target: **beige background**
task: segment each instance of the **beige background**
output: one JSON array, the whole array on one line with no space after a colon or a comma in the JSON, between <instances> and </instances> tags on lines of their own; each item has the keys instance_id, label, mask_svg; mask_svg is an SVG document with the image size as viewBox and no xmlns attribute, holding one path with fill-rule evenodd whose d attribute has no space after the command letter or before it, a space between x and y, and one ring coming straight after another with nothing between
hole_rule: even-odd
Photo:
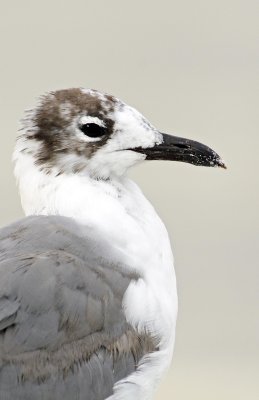
<instances>
[{"instance_id":1,"label":"beige background","mask_svg":"<svg viewBox=\"0 0 259 400\"><path fill-rule=\"evenodd\" d=\"M258 169L259 136L258 129L258 52L256 48L256 30L258 23L258 0L217 0L147 1L133 0L79 1L36 0L8 1L0 0L0 39L1 43L0 106L1 119L0 176L1 188L0 225L6 224L22 215L14 180L10 160L19 120L24 109L34 104L35 97L48 90L76 86L93 87L116 95L137 108L163 131L189 137L208 144L221 154L229 167L228 171L193 167L188 165L165 162L150 162L135 169L131 174L157 209L167 226L173 241L180 305L174 362L171 370L161 386L156 399L195 400L253 400L259 398L258 288L259 284Z\"/></svg>"}]
</instances>

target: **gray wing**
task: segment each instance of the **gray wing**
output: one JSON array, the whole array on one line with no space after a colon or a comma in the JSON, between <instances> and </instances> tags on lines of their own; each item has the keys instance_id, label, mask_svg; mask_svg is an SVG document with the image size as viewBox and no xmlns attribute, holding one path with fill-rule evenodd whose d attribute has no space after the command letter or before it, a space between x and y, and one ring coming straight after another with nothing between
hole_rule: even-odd
<instances>
[{"instance_id":1,"label":"gray wing","mask_svg":"<svg viewBox=\"0 0 259 400\"><path fill-rule=\"evenodd\" d=\"M131 280L140 279L137 275L118 265L116 255L106 242L94 238L94 233L89 229L82 232L82 228L69 218L54 216L35 216L26 218L0 230L0 399L11 400L54 400L102 400L111 395L114 383L134 371L141 357L145 354L155 350L155 343L149 335L140 335L126 322L122 307L122 298Z\"/></svg>"}]
</instances>

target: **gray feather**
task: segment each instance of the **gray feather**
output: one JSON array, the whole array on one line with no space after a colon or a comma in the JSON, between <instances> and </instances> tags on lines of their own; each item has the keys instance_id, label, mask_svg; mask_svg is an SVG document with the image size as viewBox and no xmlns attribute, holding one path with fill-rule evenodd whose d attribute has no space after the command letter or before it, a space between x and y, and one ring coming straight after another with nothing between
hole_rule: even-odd
<instances>
[{"instance_id":1,"label":"gray feather","mask_svg":"<svg viewBox=\"0 0 259 400\"><path fill-rule=\"evenodd\" d=\"M0 399L11 400L54 399L71 400L75 399L94 400L102 400L112 394L114 383L128 375L136 369L138 362L143 355L156 349L156 342L147 334L139 335L126 321L122 306L122 298L130 282L140 278L126 266L122 267L122 257L103 240L90 229L83 228L71 219L57 216L35 216L26 218L0 230Z\"/></svg>"}]
</instances>

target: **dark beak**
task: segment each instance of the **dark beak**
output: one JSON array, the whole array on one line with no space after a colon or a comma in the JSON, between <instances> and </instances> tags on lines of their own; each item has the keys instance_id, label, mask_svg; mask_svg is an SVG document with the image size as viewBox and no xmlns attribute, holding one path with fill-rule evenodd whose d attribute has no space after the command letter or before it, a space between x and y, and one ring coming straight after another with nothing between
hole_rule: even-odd
<instances>
[{"instance_id":1,"label":"dark beak","mask_svg":"<svg viewBox=\"0 0 259 400\"><path fill-rule=\"evenodd\" d=\"M210 148L196 141L191 140L179 137L166 134L162 134L163 136L163 142L150 148L144 148L140 147L132 149L132 150L146 155L146 160L166 160L179 161L188 163L199 166L216 167L227 168L219 155Z\"/></svg>"}]
</instances>

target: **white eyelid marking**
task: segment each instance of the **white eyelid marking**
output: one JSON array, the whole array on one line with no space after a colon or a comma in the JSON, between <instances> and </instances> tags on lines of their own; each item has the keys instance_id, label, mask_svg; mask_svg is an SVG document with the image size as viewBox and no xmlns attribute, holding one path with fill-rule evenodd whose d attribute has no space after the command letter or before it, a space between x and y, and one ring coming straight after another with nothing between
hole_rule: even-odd
<instances>
[{"instance_id":1,"label":"white eyelid marking","mask_svg":"<svg viewBox=\"0 0 259 400\"><path fill-rule=\"evenodd\" d=\"M79 123L78 122L79 127L86 124L90 124L93 123L101 127L105 128L106 126L104 122L100 119L98 117L88 116L84 116L80 118ZM91 137L84 135L80 129L77 129L77 136L79 136L81 140L82 140L85 142L96 142L101 140L103 138L99 137Z\"/></svg>"},{"instance_id":2,"label":"white eyelid marking","mask_svg":"<svg viewBox=\"0 0 259 400\"><path fill-rule=\"evenodd\" d=\"M98 117L88 116L84 116L80 118L79 123L81 125L82 125L93 123L105 128L106 126L104 122L100 119Z\"/></svg>"}]
</instances>

